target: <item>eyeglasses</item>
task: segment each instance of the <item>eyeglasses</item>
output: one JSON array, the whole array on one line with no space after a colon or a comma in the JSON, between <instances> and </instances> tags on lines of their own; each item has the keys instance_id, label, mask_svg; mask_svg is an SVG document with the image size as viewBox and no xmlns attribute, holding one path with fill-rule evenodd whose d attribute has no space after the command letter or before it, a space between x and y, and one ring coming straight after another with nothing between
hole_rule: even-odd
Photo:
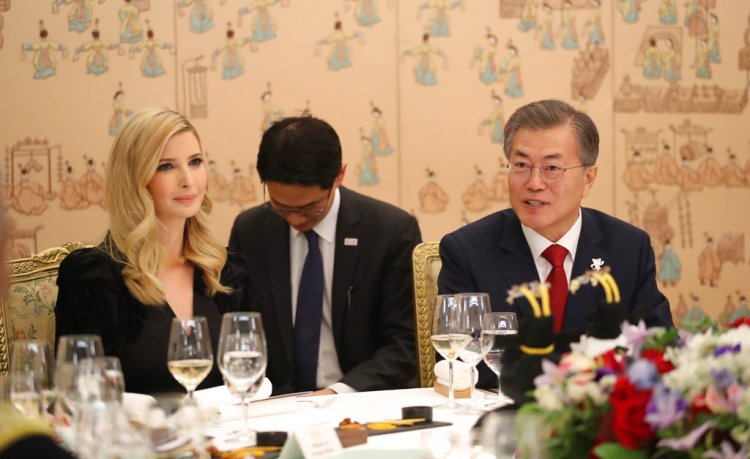
<instances>
[{"instance_id":1,"label":"eyeglasses","mask_svg":"<svg viewBox=\"0 0 750 459\"><path fill-rule=\"evenodd\" d=\"M275 206L271 200L265 202L264 205L267 209L282 216L292 214L296 214L307 217L316 217L322 215L324 212L331 195L333 187L328 189L328 193L325 198L322 198L307 205L299 207L291 207ZM264 199L265 201L265 186L263 189Z\"/></svg>"},{"instance_id":2,"label":"eyeglasses","mask_svg":"<svg viewBox=\"0 0 750 459\"><path fill-rule=\"evenodd\" d=\"M587 167L587 164L583 164L566 168L556 164L544 164L540 166L534 166L528 163L521 161L514 162L509 162L505 165L510 171L512 177L520 179L528 179L531 175L532 169L539 169L543 180L549 183L556 182L562 179L563 175L567 170L579 168L583 167Z\"/></svg>"}]
</instances>

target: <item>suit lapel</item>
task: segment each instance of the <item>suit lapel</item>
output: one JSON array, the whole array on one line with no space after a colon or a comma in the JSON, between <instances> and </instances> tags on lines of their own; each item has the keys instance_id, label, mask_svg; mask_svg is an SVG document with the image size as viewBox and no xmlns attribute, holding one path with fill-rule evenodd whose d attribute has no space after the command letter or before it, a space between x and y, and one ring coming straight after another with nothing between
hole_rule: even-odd
<instances>
[{"instance_id":1,"label":"suit lapel","mask_svg":"<svg viewBox=\"0 0 750 459\"><path fill-rule=\"evenodd\" d=\"M263 305L265 310L275 314L277 327L284 346L284 351L288 361L293 365L293 335L293 325L291 316L290 267L289 225L276 215L270 215L270 221L266 231L266 249L267 265L269 272L269 281L271 286L272 305Z\"/></svg>"},{"instance_id":2,"label":"suit lapel","mask_svg":"<svg viewBox=\"0 0 750 459\"><path fill-rule=\"evenodd\" d=\"M356 289L352 282L357 260L362 242L362 231L358 226L361 220L360 214L353 197L347 189L339 187L341 200L337 222L335 242L334 268L332 284L331 300L332 314L332 325L334 338L337 349L339 348L346 310L351 306L349 297L351 296L350 288Z\"/></svg>"},{"instance_id":3,"label":"suit lapel","mask_svg":"<svg viewBox=\"0 0 750 459\"><path fill-rule=\"evenodd\" d=\"M604 255L598 247L604 237L597 223L586 210L582 208L582 226L571 276L575 278L583 274L589 269L593 258L600 258ZM600 300L599 295L601 289L583 285L576 294L569 294L566 309L564 329L569 330L581 330L585 328L586 320L590 312Z\"/></svg>"},{"instance_id":4,"label":"suit lapel","mask_svg":"<svg viewBox=\"0 0 750 459\"><path fill-rule=\"evenodd\" d=\"M501 284L509 287L525 283L538 279L538 273L530 249L521 229L520 221L513 212L509 217L507 223L502 226L499 244L499 254L497 262L501 278L505 281ZM518 299L513 303L520 318L534 315L526 299ZM503 300L507 292L501 292Z\"/></svg>"}]
</instances>

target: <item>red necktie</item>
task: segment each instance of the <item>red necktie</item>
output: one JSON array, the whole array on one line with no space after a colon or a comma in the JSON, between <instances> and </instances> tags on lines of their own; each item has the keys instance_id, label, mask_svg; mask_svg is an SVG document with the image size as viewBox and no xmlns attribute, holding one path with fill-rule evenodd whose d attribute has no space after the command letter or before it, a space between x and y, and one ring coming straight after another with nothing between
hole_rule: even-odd
<instances>
[{"instance_id":1,"label":"red necktie","mask_svg":"<svg viewBox=\"0 0 750 459\"><path fill-rule=\"evenodd\" d=\"M551 311L554 317L554 332L559 333L562 329L568 292L568 284L566 274L564 268L564 261L569 251L565 247L555 244L548 247L541 255L554 266L546 280L551 286L550 293Z\"/></svg>"}]
</instances>

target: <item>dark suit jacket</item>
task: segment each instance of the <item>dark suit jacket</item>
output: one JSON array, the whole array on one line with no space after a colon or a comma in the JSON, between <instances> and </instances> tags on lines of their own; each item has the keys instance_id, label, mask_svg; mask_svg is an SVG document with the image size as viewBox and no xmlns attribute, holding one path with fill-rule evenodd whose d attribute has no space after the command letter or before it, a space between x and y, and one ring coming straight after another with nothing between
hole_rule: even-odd
<instances>
[{"instance_id":1,"label":"dark suit jacket","mask_svg":"<svg viewBox=\"0 0 750 459\"><path fill-rule=\"evenodd\" d=\"M512 285L538 280L538 274L530 249L522 231L520 221L512 209L506 209L469 224L445 236L440 243L442 266L438 281L439 293L484 292L489 294L493 311L514 311L519 319L534 315L526 299L518 299L511 305L506 302L507 291ZM576 277L589 270L593 258L600 258L608 265L621 293L621 303L631 310L640 306L645 308L643 317L647 325L672 327L673 323L668 301L658 289L655 277L655 259L648 235L642 230L597 210L582 208L582 227L571 277ZM604 301L604 290L599 287L584 286L574 295L568 294L563 327L563 331L585 331L587 317L593 309Z\"/></svg>"},{"instance_id":2,"label":"dark suit jacket","mask_svg":"<svg viewBox=\"0 0 750 459\"><path fill-rule=\"evenodd\" d=\"M360 391L392 389L415 385L417 372L412 287L411 255L414 247L421 242L421 235L416 219L400 209L341 187L341 201L337 223L332 292L332 327L339 363L344 375L340 381ZM273 382L275 394L292 392L294 388L294 354L290 274L289 225L272 211L260 206L242 212L235 220L228 245L246 256L251 274L253 309L262 313L268 348L267 377ZM344 244L345 239L357 239L356 245Z\"/></svg>"}]
</instances>

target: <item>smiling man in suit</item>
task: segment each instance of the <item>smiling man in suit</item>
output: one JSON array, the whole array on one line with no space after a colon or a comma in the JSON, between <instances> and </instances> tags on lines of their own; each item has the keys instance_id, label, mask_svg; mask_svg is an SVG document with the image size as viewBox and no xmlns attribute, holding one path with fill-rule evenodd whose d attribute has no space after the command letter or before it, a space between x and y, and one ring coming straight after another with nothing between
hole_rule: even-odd
<instances>
[{"instance_id":1,"label":"smiling man in suit","mask_svg":"<svg viewBox=\"0 0 750 459\"><path fill-rule=\"evenodd\" d=\"M585 331L588 316L603 299L603 290L585 287L573 296L566 291L570 280L603 264L609 266L621 292L621 303L630 313L636 309L648 326L673 326L668 300L661 294L656 285L654 253L648 235L642 230L597 210L580 207L582 201L590 192L598 173L599 134L590 116L559 100L542 100L519 108L509 119L505 128L504 154L508 160L508 183L511 208L492 214L445 236L440 243L442 266L438 281L440 293L489 292L493 311L514 311L520 319L532 315L530 306L526 300L517 299L511 306L506 302L507 290L514 285L539 280L550 282L555 331ZM563 290L555 296L556 285Z\"/></svg>"},{"instance_id":2,"label":"smiling man in suit","mask_svg":"<svg viewBox=\"0 0 750 459\"><path fill-rule=\"evenodd\" d=\"M339 139L334 129L325 121L311 117L291 117L275 122L262 136L257 161L257 169L270 199L263 205L242 212L233 224L229 245L245 255L251 273L253 289L253 309L261 312L268 345L267 377L273 382L275 394L312 390L318 394L403 388L416 384L417 373L412 292L411 252L422 239L415 217L391 205L362 195L341 186L346 172Z\"/></svg>"}]
</instances>

